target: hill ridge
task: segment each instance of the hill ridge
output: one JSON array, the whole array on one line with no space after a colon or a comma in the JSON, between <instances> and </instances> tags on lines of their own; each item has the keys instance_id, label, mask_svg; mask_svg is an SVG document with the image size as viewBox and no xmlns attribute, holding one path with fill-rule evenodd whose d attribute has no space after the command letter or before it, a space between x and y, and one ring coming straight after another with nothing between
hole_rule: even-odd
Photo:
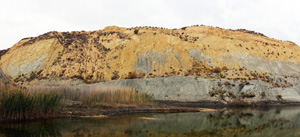
<instances>
[{"instance_id":1,"label":"hill ridge","mask_svg":"<svg viewBox=\"0 0 300 137\"><path fill-rule=\"evenodd\" d=\"M191 76L200 75L205 78L215 77L235 79L256 78L260 76L276 74L274 75L299 76L298 68L300 57L299 53L300 49L296 44L286 41L282 41L267 37L263 34L248 30L243 29L231 30L215 27L194 25L177 29L170 29L154 27L141 27L125 28L114 26L109 26L101 30L91 31L83 31L63 32L51 31L36 37L24 38L13 46L2 58L0 62L3 72L17 81L28 81L31 74L37 79L47 79L51 78L64 79L82 79L88 82L95 82L117 80L133 77L140 78L163 77L175 75L180 76ZM217 68L221 69L219 73L214 72Z\"/></svg>"}]
</instances>

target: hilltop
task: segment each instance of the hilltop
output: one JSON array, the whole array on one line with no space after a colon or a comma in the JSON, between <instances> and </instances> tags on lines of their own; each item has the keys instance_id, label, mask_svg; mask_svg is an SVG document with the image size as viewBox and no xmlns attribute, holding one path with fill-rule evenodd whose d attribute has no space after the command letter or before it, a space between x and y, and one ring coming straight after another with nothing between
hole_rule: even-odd
<instances>
[{"instance_id":1,"label":"hilltop","mask_svg":"<svg viewBox=\"0 0 300 137\"><path fill-rule=\"evenodd\" d=\"M1 57L0 66L6 75L20 85L29 85L38 83L42 81L57 80L55 81L68 80L74 81L80 80L87 84L96 83L120 86L132 86L140 90L145 91L158 90L157 93L149 92L155 95L160 99L175 100L196 100L207 99L211 95L211 91L219 89L231 91L235 94L239 94L243 92L255 92L256 97L263 92L271 92L264 96L274 97L280 93L281 94L282 89L292 90L293 94L286 96L294 96L294 92L298 92L298 77L300 74L300 47L293 42L276 40L268 37L260 33L243 29L231 30L213 27L196 25L196 26L185 27L178 29L169 29L153 27L145 27L123 28L115 26L107 27L101 30L93 31L67 32L58 32L54 31L46 33L37 37L25 38L14 45ZM171 85L175 83L182 84L187 81L186 84L176 88ZM153 85L159 85L163 83L161 87L156 87ZM179 96L182 94L186 95L186 97ZM197 98L193 95L202 96ZM184 86L194 83L188 87ZM189 99L192 95L194 99Z\"/></svg>"}]
</instances>

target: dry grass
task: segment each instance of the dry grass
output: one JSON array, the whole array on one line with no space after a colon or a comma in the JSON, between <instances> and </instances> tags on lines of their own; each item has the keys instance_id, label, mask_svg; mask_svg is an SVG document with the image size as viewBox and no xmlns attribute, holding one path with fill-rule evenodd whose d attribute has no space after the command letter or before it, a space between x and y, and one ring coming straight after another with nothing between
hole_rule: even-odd
<instances>
[{"instance_id":1,"label":"dry grass","mask_svg":"<svg viewBox=\"0 0 300 137\"><path fill-rule=\"evenodd\" d=\"M56 86L43 86L37 87L37 86L29 88L29 90L36 90L40 91L42 90L60 92L65 96L65 99L75 101L80 101L86 104L90 105L94 103L100 102L111 103L132 104L147 104L151 103L153 99L153 95L150 95L146 93L137 91L135 88L129 87L117 87L102 85L101 84L85 86L73 86L70 84L62 84L64 85Z\"/></svg>"},{"instance_id":2,"label":"dry grass","mask_svg":"<svg viewBox=\"0 0 300 137\"><path fill-rule=\"evenodd\" d=\"M65 100L80 101L87 105L91 105L94 103L107 103L132 104L136 105L152 103L153 95L151 95L137 91L135 88L127 87L118 88L114 87L107 87L99 85L91 86L84 86L80 87L76 86L75 87L67 84L60 86L37 86L24 89L21 90L17 88L5 89L0 90L0 121L6 121L10 122L15 121L19 121L55 117L57 110L63 106Z\"/></svg>"},{"instance_id":3,"label":"dry grass","mask_svg":"<svg viewBox=\"0 0 300 137\"><path fill-rule=\"evenodd\" d=\"M75 101L81 101L86 104L91 105L92 103L99 102L114 103L133 104L148 104L152 102L154 96L139 92L133 88L126 87L128 88L108 88L104 90L98 89L99 90L85 91L83 92L78 90L76 91L65 90L63 93L65 95L66 99L69 99Z\"/></svg>"},{"instance_id":4,"label":"dry grass","mask_svg":"<svg viewBox=\"0 0 300 137\"><path fill-rule=\"evenodd\" d=\"M96 86L90 87L75 87L68 85L54 87L50 85L47 89L47 86L33 87L21 90L19 89L8 89L0 91L0 121L19 121L35 119L40 119L54 117L58 109L62 107L64 103L64 100L80 101L87 105L91 105L94 103L103 103L101 102L110 103L133 104L138 105L143 104L147 104L151 103L153 99L153 95L149 95L145 93L139 92L136 89L128 87L117 88L115 87Z\"/></svg>"}]
</instances>

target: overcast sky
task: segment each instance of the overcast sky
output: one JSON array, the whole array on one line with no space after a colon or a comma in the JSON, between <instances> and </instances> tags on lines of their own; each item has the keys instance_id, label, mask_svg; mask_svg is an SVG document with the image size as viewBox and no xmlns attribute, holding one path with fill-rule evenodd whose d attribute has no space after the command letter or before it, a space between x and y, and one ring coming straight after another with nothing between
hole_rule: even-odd
<instances>
[{"instance_id":1,"label":"overcast sky","mask_svg":"<svg viewBox=\"0 0 300 137\"><path fill-rule=\"evenodd\" d=\"M51 31L67 31L98 30L109 26L115 25L123 27L148 26L153 26L169 28L179 28L198 24L201 25L216 26L228 29L235 29L242 28L262 33L269 37L281 40L288 40L300 45L300 0L0 0L0 49L8 48L23 38L36 36Z\"/></svg>"}]
</instances>

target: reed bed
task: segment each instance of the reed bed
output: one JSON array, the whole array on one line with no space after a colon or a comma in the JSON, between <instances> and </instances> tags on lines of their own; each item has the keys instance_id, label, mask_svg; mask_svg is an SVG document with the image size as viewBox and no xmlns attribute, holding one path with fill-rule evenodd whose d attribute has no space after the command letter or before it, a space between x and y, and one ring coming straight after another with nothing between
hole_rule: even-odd
<instances>
[{"instance_id":1,"label":"reed bed","mask_svg":"<svg viewBox=\"0 0 300 137\"><path fill-rule=\"evenodd\" d=\"M28 87L29 91L36 91L34 90L41 91L50 91L61 92L64 96L66 100L79 101L84 103L90 105L94 103L104 102L107 103L112 103L133 104L147 104L152 103L153 99L153 95L148 94L144 92L140 92L134 88L132 87L120 87L110 86L99 84L92 85L74 86L69 83L65 83L58 86L53 86L43 85L31 87Z\"/></svg>"},{"instance_id":2,"label":"reed bed","mask_svg":"<svg viewBox=\"0 0 300 137\"><path fill-rule=\"evenodd\" d=\"M3 90L5 91L0 91L0 121L19 121L44 118L55 117L56 111L59 108L63 105L64 96L60 93L54 92L34 92L19 90Z\"/></svg>"},{"instance_id":3,"label":"reed bed","mask_svg":"<svg viewBox=\"0 0 300 137\"><path fill-rule=\"evenodd\" d=\"M63 86L59 87L39 87L18 89L17 88L9 89L0 89L0 121L6 121L10 122L15 121L19 121L48 118L55 117L57 110L63 107L66 101L78 101L82 102L87 105L91 105L94 103L102 103L102 102L114 104L114 103L127 104L136 104L134 105L148 104L152 103L153 95L137 91L135 88L127 87L115 88L117 87L107 87L100 85L102 86L82 87Z\"/></svg>"},{"instance_id":4,"label":"reed bed","mask_svg":"<svg viewBox=\"0 0 300 137\"><path fill-rule=\"evenodd\" d=\"M107 88L104 90L92 90L83 92L78 90L76 91L64 90L63 93L67 99L75 101L80 101L88 105L90 105L93 103L101 102L112 103L131 104L147 104L151 103L153 99L153 95L148 95L150 94L140 92L133 88L125 87L127 88Z\"/></svg>"}]
</instances>

